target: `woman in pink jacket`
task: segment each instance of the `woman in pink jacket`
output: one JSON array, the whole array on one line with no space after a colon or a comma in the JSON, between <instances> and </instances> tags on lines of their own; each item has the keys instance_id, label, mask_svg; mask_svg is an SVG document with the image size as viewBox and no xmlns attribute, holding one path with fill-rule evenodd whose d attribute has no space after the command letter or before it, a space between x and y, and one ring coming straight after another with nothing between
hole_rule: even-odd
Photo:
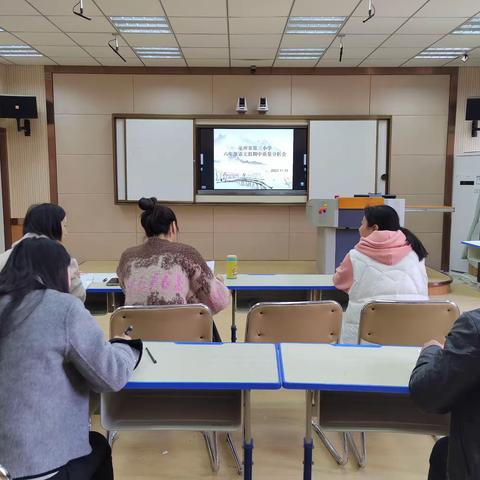
<instances>
[{"instance_id":1,"label":"woman in pink jacket","mask_svg":"<svg viewBox=\"0 0 480 480\"><path fill-rule=\"evenodd\" d=\"M346 256L336 271L333 281L337 289L343 290L349 294L349 304L343 320L341 343L357 343L360 314L364 304L374 300L396 300L401 301L428 300L428 281L425 265L425 259L428 253L419 239L407 229L400 226L398 214L392 207L385 205L366 207L359 231L361 237L359 242Z\"/></svg>"}]
</instances>

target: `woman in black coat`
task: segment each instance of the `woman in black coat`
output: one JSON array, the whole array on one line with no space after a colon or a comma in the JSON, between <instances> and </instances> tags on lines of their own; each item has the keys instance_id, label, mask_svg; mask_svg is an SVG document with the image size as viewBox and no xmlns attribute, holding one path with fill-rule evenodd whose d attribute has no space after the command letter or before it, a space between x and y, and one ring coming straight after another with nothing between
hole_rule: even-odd
<instances>
[{"instance_id":1,"label":"woman in black coat","mask_svg":"<svg viewBox=\"0 0 480 480\"><path fill-rule=\"evenodd\" d=\"M411 395L415 403L425 410L438 413L451 413L450 436L437 441L430 458L429 480L480 480L480 309L461 314L446 338L444 346L433 340L425 344L410 380Z\"/></svg>"}]
</instances>

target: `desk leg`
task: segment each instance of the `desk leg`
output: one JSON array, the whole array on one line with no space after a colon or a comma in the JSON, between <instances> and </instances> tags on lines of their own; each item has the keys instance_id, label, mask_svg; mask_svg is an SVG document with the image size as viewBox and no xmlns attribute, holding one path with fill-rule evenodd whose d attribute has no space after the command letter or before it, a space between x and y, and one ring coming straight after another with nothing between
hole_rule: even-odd
<instances>
[{"instance_id":1,"label":"desk leg","mask_svg":"<svg viewBox=\"0 0 480 480\"><path fill-rule=\"evenodd\" d=\"M304 441L304 467L303 480L311 480L312 476L313 454L313 448L314 448L312 436L312 413L313 391L306 391L306 433Z\"/></svg>"},{"instance_id":2,"label":"desk leg","mask_svg":"<svg viewBox=\"0 0 480 480\"><path fill-rule=\"evenodd\" d=\"M253 452L253 441L251 433L251 412L250 391L246 389L243 393L244 409L244 446L243 444L244 452L244 480L252 480Z\"/></svg>"},{"instance_id":3,"label":"desk leg","mask_svg":"<svg viewBox=\"0 0 480 480\"><path fill-rule=\"evenodd\" d=\"M237 292L236 290L232 290L232 312L231 333L231 343L235 343L237 339L237 331L236 320L237 298Z\"/></svg>"}]
</instances>

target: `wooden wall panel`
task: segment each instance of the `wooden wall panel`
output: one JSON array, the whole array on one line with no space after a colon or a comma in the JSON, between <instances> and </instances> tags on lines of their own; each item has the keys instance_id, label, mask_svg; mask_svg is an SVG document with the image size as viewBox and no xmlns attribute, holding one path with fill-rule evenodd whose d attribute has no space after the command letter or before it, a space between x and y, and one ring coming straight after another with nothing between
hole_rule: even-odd
<instances>
[{"instance_id":1,"label":"wooden wall panel","mask_svg":"<svg viewBox=\"0 0 480 480\"><path fill-rule=\"evenodd\" d=\"M480 152L480 135L476 137L471 136L472 121L465 121L466 105L467 97L480 97L480 67L463 67L459 69L458 87L457 108L455 138L455 154L475 152Z\"/></svg>"}]
</instances>

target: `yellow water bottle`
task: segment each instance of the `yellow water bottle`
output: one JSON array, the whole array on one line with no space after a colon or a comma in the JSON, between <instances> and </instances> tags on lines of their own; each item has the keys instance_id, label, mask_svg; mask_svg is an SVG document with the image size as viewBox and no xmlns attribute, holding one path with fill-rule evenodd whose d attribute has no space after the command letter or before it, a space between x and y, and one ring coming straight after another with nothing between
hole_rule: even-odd
<instances>
[{"instance_id":1,"label":"yellow water bottle","mask_svg":"<svg viewBox=\"0 0 480 480\"><path fill-rule=\"evenodd\" d=\"M227 255L226 260L226 278L229 279L236 279L237 277L237 272L238 260L236 255Z\"/></svg>"}]
</instances>

